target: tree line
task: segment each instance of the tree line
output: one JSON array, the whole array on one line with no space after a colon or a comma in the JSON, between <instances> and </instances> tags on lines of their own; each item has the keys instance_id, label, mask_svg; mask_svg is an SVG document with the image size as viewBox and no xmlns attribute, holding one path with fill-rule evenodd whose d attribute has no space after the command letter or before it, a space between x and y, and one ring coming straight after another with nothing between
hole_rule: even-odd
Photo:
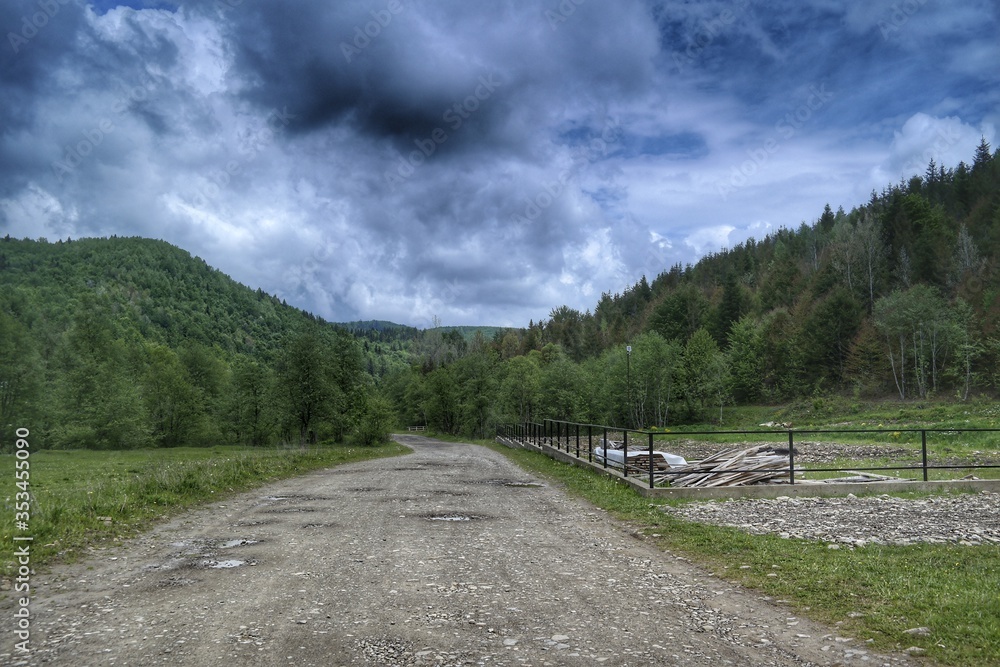
<instances>
[{"instance_id":1,"label":"tree line","mask_svg":"<svg viewBox=\"0 0 1000 667\"><path fill-rule=\"evenodd\" d=\"M831 393L881 399L967 399L974 393L994 394L1000 386L1000 284L997 280L1000 240L1000 155L983 139L971 162L949 170L930 161L924 174L872 193L869 203L847 212L826 206L816 220L706 256L693 265L671 267L649 282L645 277L621 294L604 293L592 313L563 306L552 310L548 319L461 347L439 336L426 336L411 349L417 356L411 368L394 370L384 382L402 421L470 435L490 435L491 424L548 418L644 427L716 419L725 405L781 402Z\"/></svg>"}]
</instances>

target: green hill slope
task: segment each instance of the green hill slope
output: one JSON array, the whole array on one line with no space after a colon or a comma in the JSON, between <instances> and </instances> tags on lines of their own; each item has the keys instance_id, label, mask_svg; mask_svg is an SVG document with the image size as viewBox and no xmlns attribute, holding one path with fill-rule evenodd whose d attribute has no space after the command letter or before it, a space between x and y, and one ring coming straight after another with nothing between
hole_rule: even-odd
<instances>
[{"instance_id":1,"label":"green hill slope","mask_svg":"<svg viewBox=\"0 0 1000 667\"><path fill-rule=\"evenodd\" d=\"M162 241L138 238L87 239L54 243L6 238L0 240L0 429L30 428L42 446L114 448L228 442L255 444L344 438L363 419L372 402L363 346L343 329L236 282L185 251Z\"/></svg>"},{"instance_id":2,"label":"green hill slope","mask_svg":"<svg viewBox=\"0 0 1000 667\"><path fill-rule=\"evenodd\" d=\"M311 322L323 322L310 314L290 306L259 290L255 291L235 281L188 252L163 241L141 238L85 239L52 243L7 238L0 240L0 285L12 301L27 305L55 328L66 328L84 295L99 296L112 304L119 316L131 319L143 337L176 347L193 342L220 349L227 355L254 354L272 358L278 342L288 333Z\"/></svg>"}]
</instances>

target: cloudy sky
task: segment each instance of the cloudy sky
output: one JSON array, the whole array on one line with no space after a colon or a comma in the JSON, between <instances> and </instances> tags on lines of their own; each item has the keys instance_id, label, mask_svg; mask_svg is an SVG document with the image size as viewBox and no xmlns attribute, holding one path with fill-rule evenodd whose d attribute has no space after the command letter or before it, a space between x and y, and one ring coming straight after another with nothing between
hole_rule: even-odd
<instances>
[{"instance_id":1,"label":"cloudy sky","mask_svg":"<svg viewBox=\"0 0 1000 667\"><path fill-rule=\"evenodd\" d=\"M563 304L590 310L604 291L618 292L639 279L773 230L816 221L825 203L848 210L888 184L924 170L929 158L950 167L970 158L983 135L996 148L1000 123L1000 27L996 0L740 0L693 2L658 0L240 0L162 1L3 0L0 4L0 234L34 238L135 235L167 239L251 287L263 289L330 320L387 319L425 328L432 322L523 326Z\"/></svg>"}]
</instances>

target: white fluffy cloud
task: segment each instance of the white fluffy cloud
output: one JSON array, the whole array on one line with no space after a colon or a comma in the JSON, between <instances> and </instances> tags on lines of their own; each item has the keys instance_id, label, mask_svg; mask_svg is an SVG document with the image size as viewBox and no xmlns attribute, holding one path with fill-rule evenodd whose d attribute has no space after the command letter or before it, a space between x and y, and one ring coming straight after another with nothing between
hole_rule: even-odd
<instances>
[{"instance_id":1,"label":"white fluffy cloud","mask_svg":"<svg viewBox=\"0 0 1000 667\"><path fill-rule=\"evenodd\" d=\"M976 128L964 122L957 115L939 118L920 112L910 117L894 135L887 158L875 171L873 178L881 181L896 182L914 175L922 175L932 159L938 166L952 167L962 161L969 164L973 153L983 138L993 144L996 138L996 129L988 122Z\"/></svg>"}]
</instances>

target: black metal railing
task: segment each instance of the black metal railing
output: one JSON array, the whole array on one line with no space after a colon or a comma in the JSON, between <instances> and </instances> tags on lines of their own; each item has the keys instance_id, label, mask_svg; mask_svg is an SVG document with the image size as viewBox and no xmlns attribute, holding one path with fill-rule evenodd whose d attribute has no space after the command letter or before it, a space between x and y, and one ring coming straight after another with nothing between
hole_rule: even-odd
<instances>
[{"instance_id":1,"label":"black metal railing","mask_svg":"<svg viewBox=\"0 0 1000 667\"><path fill-rule=\"evenodd\" d=\"M796 474L837 472L920 471L923 481L929 481L929 470L968 470L1000 468L1000 464L964 463L959 464L933 463L928 448L928 434L969 434L1000 433L1000 429L976 428L827 429L735 430L701 431L679 431L669 432L580 423L558 420L545 420L541 423L535 422L502 425L497 428L497 435L522 443L529 443L537 446L546 445L589 462L595 462L594 438L598 435L603 446L601 455L595 455L604 468L612 467L620 470L623 477L648 476L649 489L656 485L656 477L669 480L670 473L660 471L654 458L654 445L657 439L662 445L674 438L745 436L763 437L778 436L787 441L787 466L773 471L787 474L789 483L796 484ZM802 436L825 435L835 434L855 436L876 434L900 437L904 434L920 434L920 465L910 465L831 467L801 467L796 464L796 437L800 446L805 446ZM608 453L611 435L619 437L622 444L622 462L609 461ZM630 443L634 453L644 451L646 456L642 466L629 464ZM727 468L725 473L762 472L759 468L751 469ZM1000 456L1000 447L995 451Z\"/></svg>"}]
</instances>

